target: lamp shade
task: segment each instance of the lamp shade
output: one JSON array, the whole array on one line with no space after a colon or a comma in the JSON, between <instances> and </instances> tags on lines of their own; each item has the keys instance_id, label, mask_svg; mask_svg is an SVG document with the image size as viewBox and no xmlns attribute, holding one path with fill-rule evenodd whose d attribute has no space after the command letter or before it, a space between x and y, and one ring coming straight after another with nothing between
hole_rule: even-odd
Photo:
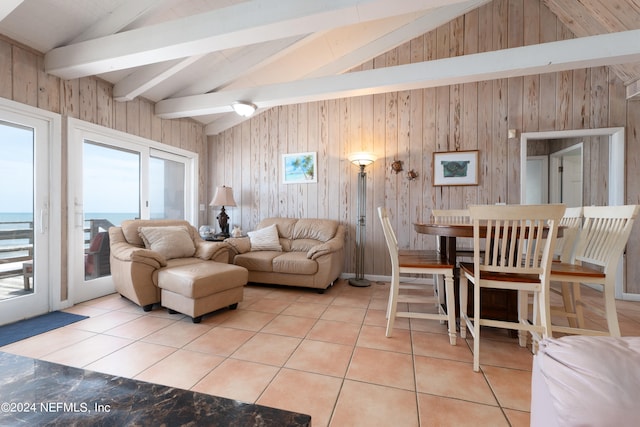
<instances>
[{"instance_id":1,"label":"lamp shade","mask_svg":"<svg viewBox=\"0 0 640 427\"><path fill-rule=\"evenodd\" d=\"M239 115L245 117L250 117L256 111L257 107L255 104L248 102L241 101L237 101L232 104L233 110Z\"/></svg>"},{"instance_id":2,"label":"lamp shade","mask_svg":"<svg viewBox=\"0 0 640 427\"><path fill-rule=\"evenodd\" d=\"M366 166L372 164L377 158L376 154L365 152L357 152L349 155L348 160L352 163L359 166Z\"/></svg>"},{"instance_id":3,"label":"lamp shade","mask_svg":"<svg viewBox=\"0 0 640 427\"><path fill-rule=\"evenodd\" d=\"M232 187L222 186L217 186L215 194L209 206L229 206L233 207L237 206L232 193Z\"/></svg>"}]
</instances>

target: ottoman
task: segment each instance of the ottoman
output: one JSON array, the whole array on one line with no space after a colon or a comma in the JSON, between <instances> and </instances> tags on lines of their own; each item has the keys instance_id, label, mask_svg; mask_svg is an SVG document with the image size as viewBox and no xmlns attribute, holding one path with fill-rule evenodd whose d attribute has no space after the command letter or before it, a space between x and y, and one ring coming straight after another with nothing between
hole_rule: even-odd
<instances>
[{"instance_id":1,"label":"ottoman","mask_svg":"<svg viewBox=\"0 0 640 427\"><path fill-rule=\"evenodd\" d=\"M237 308L237 303L243 300L243 289L248 280L248 272L245 268L233 265L216 262L205 262L171 267L170 269L161 269L158 273L158 286L161 290L161 305L168 308L170 312L179 312L191 316L194 323L199 323L203 315L225 307L232 309Z\"/></svg>"}]
</instances>

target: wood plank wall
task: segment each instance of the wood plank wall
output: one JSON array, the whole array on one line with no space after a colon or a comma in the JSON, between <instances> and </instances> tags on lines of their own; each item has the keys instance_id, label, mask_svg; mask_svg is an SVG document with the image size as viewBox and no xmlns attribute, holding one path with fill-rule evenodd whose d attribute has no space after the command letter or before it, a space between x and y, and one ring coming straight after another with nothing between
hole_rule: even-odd
<instances>
[{"instance_id":1,"label":"wood plank wall","mask_svg":"<svg viewBox=\"0 0 640 427\"><path fill-rule=\"evenodd\" d=\"M42 54L9 39L0 36L0 97L8 99L63 115L63 122L65 117L71 117L194 152L199 153L199 199L203 204L207 194L206 181L208 162L208 146L202 125L190 119L170 120L160 119L153 114L154 104L147 100L139 98L129 102L116 102L113 98L113 85L101 79L89 77L65 81L45 73ZM66 207L65 202L67 197L66 176L67 141L64 134L62 140L63 157L62 182L57 185L62 189L63 211L61 228L63 238L61 250L63 255L62 276L62 300L66 300L67 290L66 251L67 231ZM206 212L201 213L200 223L204 223Z\"/></svg>"},{"instance_id":2,"label":"wood plank wall","mask_svg":"<svg viewBox=\"0 0 640 427\"><path fill-rule=\"evenodd\" d=\"M364 272L368 275L390 275L390 266L375 208L384 205L388 207L401 248L434 248L434 237L415 234L412 223L428 220L432 208L460 208L472 203L519 203L519 138L507 139L508 128L523 132L626 126L626 155L627 203L640 203L640 101L625 101L625 89L621 81L606 66L555 73L294 105L274 108L219 135L209 137L209 189L222 184L233 187L238 207L229 209L231 223L250 231L262 218L273 216L333 218L340 221L348 227L345 272L353 273L358 168L346 161L349 153L362 150L373 151L380 157L367 171L367 235ZM358 68L369 69L571 38L571 33L546 6L535 0L496 0L392 50ZM479 186L432 187L432 156L435 151L479 150L481 175ZM281 154L316 150L318 154L318 184L284 184L281 179ZM626 273L629 292L640 293L640 263L631 261L640 259L640 224L635 230L628 248ZM395 159L404 162L404 171L398 175L389 167ZM408 181L406 172L412 169L419 173L416 180ZM216 212L210 211L209 222L214 224Z\"/></svg>"}]
</instances>

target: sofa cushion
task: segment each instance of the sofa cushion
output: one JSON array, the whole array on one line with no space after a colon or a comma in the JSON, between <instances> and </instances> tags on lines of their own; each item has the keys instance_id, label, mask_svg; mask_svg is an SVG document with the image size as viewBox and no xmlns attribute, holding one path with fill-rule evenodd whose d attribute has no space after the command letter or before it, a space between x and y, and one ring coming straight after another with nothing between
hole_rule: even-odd
<instances>
[{"instance_id":1,"label":"sofa cushion","mask_svg":"<svg viewBox=\"0 0 640 427\"><path fill-rule=\"evenodd\" d=\"M194 227L192 227L188 221L184 220L170 220L166 219L148 220L136 219L134 220L126 220L122 221L121 228L126 241L130 244L135 246L144 247L144 243L139 232L139 227L181 226L193 228L192 232L192 238L198 234Z\"/></svg>"},{"instance_id":2,"label":"sofa cushion","mask_svg":"<svg viewBox=\"0 0 640 427\"><path fill-rule=\"evenodd\" d=\"M286 252L273 259L273 272L279 273L296 274L305 274L310 275L315 274L318 270L318 263L314 260L308 259L305 252Z\"/></svg>"},{"instance_id":3,"label":"sofa cushion","mask_svg":"<svg viewBox=\"0 0 640 427\"><path fill-rule=\"evenodd\" d=\"M139 227L140 236L144 242L145 247L161 254L167 259L192 257L196 250L195 246L187 227L181 226L165 226L161 227Z\"/></svg>"},{"instance_id":4,"label":"sofa cushion","mask_svg":"<svg viewBox=\"0 0 640 427\"><path fill-rule=\"evenodd\" d=\"M251 251L282 251L277 229L275 224L255 231L247 232L251 243Z\"/></svg>"},{"instance_id":5,"label":"sofa cushion","mask_svg":"<svg viewBox=\"0 0 640 427\"><path fill-rule=\"evenodd\" d=\"M273 259L283 254L282 252L274 251L256 251L254 252L250 252L243 254L236 255L234 259L234 264L240 266L244 267L250 271L271 272L273 271Z\"/></svg>"},{"instance_id":6,"label":"sofa cushion","mask_svg":"<svg viewBox=\"0 0 640 427\"><path fill-rule=\"evenodd\" d=\"M313 239L298 239L291 241L291 251L308 252L312 248L324 243L320 241Z\"/></svg>"},{"instance_id":7,"label":"sofa cushion","mask_svg":"<svg viewBox=\"0 0 640 427\"><path fill-rule=\"evenodd\" d=\"M293 236L292 239L311 239L318 240L322 242L326 242L335 236L339 222L333 220L319 219L299 219L295 225Z\"/></svg>"},{"instance_id":8,"label":"sofa cushion","mask_svg":"<svg viewBox=\"0 0 640 427\"><path fill-rule=\"evenodd\" d=\"M293 239L294 230L295 226L299 219L291 218L280 218L276 217L274 218L268 218L264 219L256 226L256 230L260 229L265 228L274 224L277 226L279 236L284 239Z\"/></svg>"}]
</instances>

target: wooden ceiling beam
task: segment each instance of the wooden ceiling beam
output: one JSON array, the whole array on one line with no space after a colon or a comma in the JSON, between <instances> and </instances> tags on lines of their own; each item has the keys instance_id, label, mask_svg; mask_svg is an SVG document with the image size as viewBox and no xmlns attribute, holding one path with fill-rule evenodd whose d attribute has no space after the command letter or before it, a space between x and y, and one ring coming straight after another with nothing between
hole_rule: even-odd
<instances>
[{"instance_id":1,"label":"wooden ceiling beam","mask_svg":"<svg viewBox=\"0 0 640 427\"><path fill-rule=\"evenodd\" d=\"M467 0L393 0L330 0L302 2L298 0L252 0L224 8L163 23L122 32L53 49L45 54L45 71L64 79L71 79L202 54L210 52L325 30L332 28L425 10L447 5L462 3Z\"/></svg>"},{"instance_id":2,"label":"wooden ceiling beam","mask_svg":"<svg viewBox=\"0 0 640 427\"><path fill-rule=\"evenodd\" d=\"M231 112L231 103L238 100L251 101L260 108L331 99L474 82L505 78L640 61L640 44L634 42L640 38L640 29L623 32L586 37L494 51L384 68L243 89L224 91L201 95L163 100L156 104L155 113L162 118L178 118Z\"/></svg>"}]
</instances>

